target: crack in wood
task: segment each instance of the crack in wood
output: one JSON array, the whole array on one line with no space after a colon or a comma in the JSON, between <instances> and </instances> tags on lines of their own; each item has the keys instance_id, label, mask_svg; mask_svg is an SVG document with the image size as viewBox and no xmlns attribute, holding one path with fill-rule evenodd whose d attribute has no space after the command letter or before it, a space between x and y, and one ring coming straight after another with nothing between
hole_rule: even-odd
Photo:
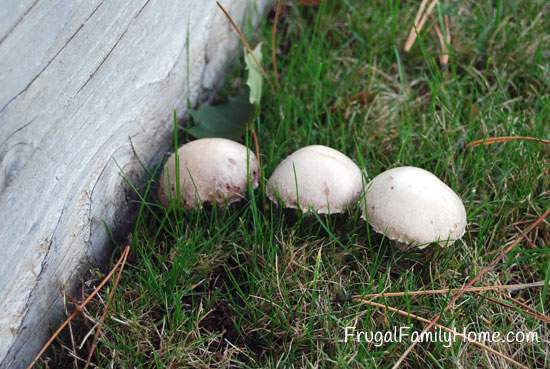
<instances>
[{"instance_id":1,"label":"crack in wood","mask_svg":"<svg viewBox=\"0 0 550 369\"><path fill-rule=\"evenodd\" d=\"M17 94L8 101L0 110L0 114L15 100L21 95L27 91L30 87L40 76L53 62L81 30L88 21L102 5L104 1L101 1L98 5L90 14L85 20L69 38L63 45L56 53L38 73L37 75L33 77L29 83Z\"/></svg>"},{"instance_id":2,"label":"crack in wood","mask_svg":"<svg viewBox=\"0 0 550 369\"><path fill-rule=\"evenodd\" d=\"M88 77L84 83L77 91L75 95L78 95L87 85L99 70L104 64L118 45L127 32L131 26L133 22L141 13L146 6L151 0L147 0L129 23L124 31L119 37L106 55L92 73Z\"/></svg>"},{"instance_id":3,"label":"crack in wood","mask_svg":"<svg viewBox=\"0 0 550 369\"><path fill-rule=\"evenodd\" d=\"M36 119L35 117L28 122L24 124L20 127L18 128L10 134L8 136L0 145L0 148L6 144L10 139L12 137L33 123ZM1 159L0 157L0 161L1 163Z\"/></svg>"},{"instance_id":4,"label":"crack in wood","mask_svg":"<svg viewBox=\"0 0 550 369\"><path fill-rule=\"evenodd\" d=\"M38 2L38 0L35 0L35 1L24 13L16 22L7 32L0 40L0 45L8 38L13 31L22 21L30 12L35 6Z\"/></svg>"},{"instance_id":5,"label":"crack in wood","mask_svg":"<svg viewBox=\"0 0 550 369\"><path fill-rule=\"evenodd\" d=\"M16 335L23 329L25 329L25 321L29 316L25 313L29 308L30 302L34 293L35 293L37 287L41 280L41 275L45 269L45 265L47 261L48 256L53 243L53 239L61 222L62 218L65 208L63 208L49 239L47 242L48 244L47 249L44 254L44 257L41 263L41 268L36 279L36 282L30 291L28 298L23 309L23 314L25 317L17 328ZM13 357L18 357L19 352L33 337L29 336L20 347L20 348L13 353ZM6 357L7 358L12 354L13 347L7 352ZM59 299L58 297L54 297L53 300ZM0 366L4 363L0 362Z\"/></svg>"}]
</instances>

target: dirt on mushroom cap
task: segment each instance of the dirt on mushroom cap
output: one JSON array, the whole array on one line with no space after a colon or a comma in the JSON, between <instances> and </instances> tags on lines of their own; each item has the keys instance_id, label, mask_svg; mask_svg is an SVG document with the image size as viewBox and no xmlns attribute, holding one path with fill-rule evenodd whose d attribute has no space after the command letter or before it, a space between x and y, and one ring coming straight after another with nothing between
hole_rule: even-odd
<instances>
[{"instance_id":1,"label":"dirt on mushroom cap","mask_svg":"<svg viewBox=\"0 0 550 369\"><path fill-rule=\"evenodd\" d=\"M254 189L258 186L259 169L257 160L252 151L240 143L221 138L206 138L190 142L179 148L177 152L179 164L179 188L182 204L189 209L200 206L205 202L220 204L231 203L242 200L250 178ZM159 199L164 206L169 206L169 200L177 198L176 179L176 153L170 156L165 165L159 183Z\"/></svg>"}]
</instances>

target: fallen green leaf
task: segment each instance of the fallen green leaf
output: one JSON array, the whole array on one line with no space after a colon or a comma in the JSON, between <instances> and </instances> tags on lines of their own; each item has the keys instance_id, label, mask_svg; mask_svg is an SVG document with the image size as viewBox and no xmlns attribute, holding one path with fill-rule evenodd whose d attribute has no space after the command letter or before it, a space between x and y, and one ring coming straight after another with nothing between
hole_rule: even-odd
<instances>
[{"instance_id":1,"label":"fallen green leaf","mask_svg":"<svg viewBox=\"0 0 550 369\"><path fill-rule=\"evenodd\" d=\"M253 106L249 103L249 95L246 88L234 97L231 97L228 102L219 105L211 106L203 106L195 110L191 110L190 114L194 121L195 125L187 130L190 134L196 138L218 137L231 139L235 140L240 138L246 128L247 124L251 118L253 110Z\"/></svg>"},{"instance_id":2,"label":"fallen green leaf","mask_svg":"<svg viewBox=\"0 0 550 369\"><path fill-rule=\"evenodd\" d=\"M254 49L252 52L248 52L245 48L244 56L246 67L248 74L246 83L250 89L249 100L251 104L259 105L260 103L262 92L262 85L263 77L258 62L261 66L262 58L262 53L261 49L262 43L260 42Z\"/></svg>"}]
</instances>

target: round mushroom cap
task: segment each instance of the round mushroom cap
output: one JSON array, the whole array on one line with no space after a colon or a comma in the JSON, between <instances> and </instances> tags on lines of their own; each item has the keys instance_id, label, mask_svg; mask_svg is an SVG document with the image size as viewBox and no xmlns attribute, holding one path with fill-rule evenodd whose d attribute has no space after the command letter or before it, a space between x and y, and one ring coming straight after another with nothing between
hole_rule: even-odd
<instances>
[{"instance_id":1,"label":"round mushroom cap","mask_svg":"<svg viewBox=\"0 0 550 369\"><path fill-rule=\"evenodd\" d=\"M462 201L454 191L433 174L425 170L415 167L399 167L383 172L377 176L368 184L363 206L363 218L366 218L376 232L384 234L390 239L406 244L423 248L432 243L438 243L443 246L461 238L465 232L466 222L466 211Z\"/></svg>"},{"instance_id":2,"label":"round mushroom cap","mask_svg":"<svg viewBox=\"0 0 550 369\"><path fill-rule=\"evenodd\" d=\"M280 200L286 208L300 209L304 211L315 211L322 214L340 213L357 201L363 189L361 171L351 159L337 150L321 145L313 145L299 149L287 157L277 166L267 184L267 194L270 200L276 203Z\"/></svg>"},{"instance_id":3,"label":"round mushroom cap","mask_svg":"<svg viewBox=\"0 0 550 369\"><path fill-rule=\"evenodd\" d=\"M228 204L241 200L247 189L248 179L252 181L253 188L257 188L259 172L257 159L251 150L239 143L224 138L205 138L193 141L183 145L178 149L179 171L179 184L181 201L184 207L189 208L201 207L204 202L219 204ZM159 199L164 206L169 206L169 199L176 199L177 195L176 184L176 156L174 152L167 161L160 178L159 193Z\"/></svg>"}]
</instances>

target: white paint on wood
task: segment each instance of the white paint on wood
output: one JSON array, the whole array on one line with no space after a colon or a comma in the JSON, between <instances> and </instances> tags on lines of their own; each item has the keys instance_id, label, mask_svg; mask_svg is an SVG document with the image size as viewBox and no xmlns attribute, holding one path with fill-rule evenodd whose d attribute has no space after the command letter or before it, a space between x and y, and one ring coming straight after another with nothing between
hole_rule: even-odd
<instances>
[{"instance_id":1,"label":"white paint on wood","mask_svg":"<svg viewBox=\"0 0 550 369\"><path fill-rule=\"evenodd\" d=\"M41 0L0 0L0 260L0 367L13 369L24 366L45 340L53 318L60 317L63 290L70 290L86 265L101 258L108 243L108 236L102 222L116 229L129 221L127 191L118 168L138 182L144 178L131 147L132 142L141 160L148 164L156 162L170 147L171 115L174 108L183 115L188 100L194 102L216 87L228 63L235 54L238 42L226 19L212 0ZM268 0L221 0L237 21L264 8Z\"/></svg>"}]
</instances>

